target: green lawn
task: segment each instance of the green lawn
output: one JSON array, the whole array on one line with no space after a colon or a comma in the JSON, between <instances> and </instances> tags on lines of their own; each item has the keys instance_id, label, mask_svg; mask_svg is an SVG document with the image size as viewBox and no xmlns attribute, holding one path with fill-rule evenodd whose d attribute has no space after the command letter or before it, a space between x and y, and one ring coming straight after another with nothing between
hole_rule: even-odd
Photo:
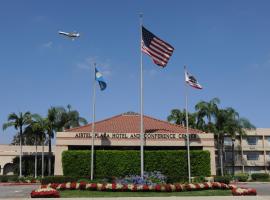
<instances>
[{"instance_id":1,"label":"green lawn","mask_svg":"<svg viewBox=\"0 0 270 200\"><path fill-rule=\"evenodd\" d=\"M153 197L158 196L156 197L165 196L231 196L231 190L209 190L195 191L175 192L106 192L98 191L78 190L66 190L64 191L60 191L60 196L63 197L70 197L68 198L77 197Z\"/></svg>"}]
</instances>

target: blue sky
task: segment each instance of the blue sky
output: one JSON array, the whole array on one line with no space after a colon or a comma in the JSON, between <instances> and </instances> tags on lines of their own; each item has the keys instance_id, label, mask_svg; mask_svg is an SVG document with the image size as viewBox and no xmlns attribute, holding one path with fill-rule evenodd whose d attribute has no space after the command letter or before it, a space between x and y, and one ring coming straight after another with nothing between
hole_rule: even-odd
<instances>
[{"instance_id":1,"label":"blue sky","mask_svg":"<svg viewBox=\"0 0 270 200\"><path fill-rule=\"evenodd\" d=\"M154 65L149 57L144 55L143 59L144 67L144 113L165 121L172 108L185 108L185 96L183 70L183 66L187 65L190 72L195 75L204 88L202 91L189 88L189 107L192 111L195 104L201 100L208 101L215 97L221 98L221 107L232 107L258 127L269 127L270 46L270 2L262 0L258 1L240 0L236 1L222 0L193 0L185 1L175 0L165 1L161 0L135 1L128 0L64 1L26 1L4 0L0 3L0 23L1 27L0 48L0 88L1 94L0 125L6 122L9 113L29 111L45 115L49 106L63 106L70 104L81 113L81 115L91 122L92 104L92 73L90 64L96 60L99 69L103 74L108 86L104 92L97 91L97 120L113 116L128 111L139 112L139 86L140 52L139 11L144 13L144 24L149 30L175 47L175 51L166 68L162 69ZM59 30L80 32L81 36L78 40L72 41L57 34ZM16 130L10 129L5 131L0 130L0 143L10 143Z\"/></svg>"}]
</instances>

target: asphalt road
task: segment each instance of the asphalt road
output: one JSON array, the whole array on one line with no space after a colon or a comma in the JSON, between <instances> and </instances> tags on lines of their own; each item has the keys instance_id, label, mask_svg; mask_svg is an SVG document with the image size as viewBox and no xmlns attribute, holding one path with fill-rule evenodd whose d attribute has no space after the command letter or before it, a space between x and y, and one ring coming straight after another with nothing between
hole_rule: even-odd
<instances>
[{"instance_id":1,"label":"asphalt road","mask_svg":"<svg viewBox=\"0 0 270 200\"><path fill-rule=\"evenodd\" d=\"M0 197L1 199L12 198L30 198L30 195L31 191L39 187L39 185L15 185L11 186L0 186Z\"/></svg>"}]
</instances>

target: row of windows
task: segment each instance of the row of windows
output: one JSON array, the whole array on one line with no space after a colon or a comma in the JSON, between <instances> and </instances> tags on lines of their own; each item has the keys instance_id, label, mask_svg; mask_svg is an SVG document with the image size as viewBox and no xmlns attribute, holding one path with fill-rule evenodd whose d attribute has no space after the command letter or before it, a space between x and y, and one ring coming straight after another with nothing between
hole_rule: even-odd
<instances>
[{"instance_id":1,"label":"row of windows","mask_svg":"<svg viewBox=\"0 0 270 200\"><path fill-rule=\"evenodd\" d=\"M251 137L247 137L246 139L248 144L251 145L257 145L258 141L258 137L253 137L255 136ZM270 137L265 137L265 140L268 141L269 145L270 143Z\"/></svg>"},{"instance_id":2,"label":"row of windows","mask_svg":"<svg viewBox=\"0 0 270 200\"><path fill-rule=\"evenodd\" d=\"M259 160L260 153L256 152L251 152L243 154L246 155L247 160L251 161L258 160ZM225 155L225 160L230 161L231 161L232 157L232 153L230 152L226 152ZM270 153L268 153L269 158L270 160ZM236 159L237 159L237 155L235 155ZM238 158L239 160L240 158L240 157Z\"/></svg>"},{"instance_id":3,"label":"row of windows","mask_svg":"<svg viewBox=\"0 0 270 200\"><path fill-rule=\"evenodd\" d=\"M258 160L259 158L259 154L257 153L250 153L248 154L247 155L247 160Z\"/></svg>"},{"instance_id":4,"label":"row of windows","mask_svg":"<svg viewBox=\"0 0 270 200\"><path fill-rule=\"evenodd\" d=\"M250 137L246 137L246 142L247 140L248 145L257 145L258 141L258 137L254 136L248 136ZM232 143L231 138L225 138L224 143L226 145L231 145ZM270 137L265 137L265 140L267 140L270 146Z\"/></svg>"}]
</instances>

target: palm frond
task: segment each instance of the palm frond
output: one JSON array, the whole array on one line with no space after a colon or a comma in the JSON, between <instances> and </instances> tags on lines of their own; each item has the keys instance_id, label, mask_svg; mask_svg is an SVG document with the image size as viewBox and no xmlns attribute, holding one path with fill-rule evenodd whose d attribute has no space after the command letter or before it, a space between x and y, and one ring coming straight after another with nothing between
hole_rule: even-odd
<instances>
[{"instance_id":1,"label":"palm frond","mask_svg":"<svg viewBox=\"0 0 270 200\"><path fill-rule=\"evenodd\" d=\"M12 126L16 127L16 124L15 122L6 122L8 123L4 123L2 127L3 130L5 130L9 127L13 127ZM17 129L18 128L16 128L16 129Z\"/></svg>"}]
</instances>

